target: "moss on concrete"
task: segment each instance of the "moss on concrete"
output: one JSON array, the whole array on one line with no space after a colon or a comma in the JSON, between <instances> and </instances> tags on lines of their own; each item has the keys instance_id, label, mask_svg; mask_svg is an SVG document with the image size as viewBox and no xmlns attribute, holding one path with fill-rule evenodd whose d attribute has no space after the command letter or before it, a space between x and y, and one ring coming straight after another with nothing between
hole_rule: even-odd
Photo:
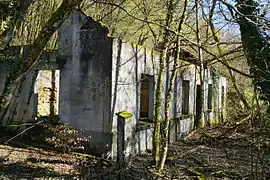
<instances>
[{"instance_id":1,"label":"moss on concrete","mask_svg":"<svg viewBox=\"0 0 270 180\"><path fill-rule=\"evenodd\" d=\"M121 111L117 113L116 114L116 115L121 117L125 119L128 119L132 117L132 113L131 113L127 111Z\"/></svg>"}]
</instances>

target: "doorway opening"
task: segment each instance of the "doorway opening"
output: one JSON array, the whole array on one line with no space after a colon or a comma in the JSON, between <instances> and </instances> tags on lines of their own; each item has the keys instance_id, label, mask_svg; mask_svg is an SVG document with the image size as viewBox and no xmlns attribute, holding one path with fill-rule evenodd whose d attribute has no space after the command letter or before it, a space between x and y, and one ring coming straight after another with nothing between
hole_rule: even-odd
<instances>
[{"instance_id":1,"label":"doorway opening","mask_svg":"<svg viewBox=\"0 0 270 180\"><path fill-rule=\"evenodd\" d=\"M149 75L145 74L142 74L141 76L141 80L140 99L140 120L142 120L151 121L153 116L153 110L154 104L153 100L154 96L154 76Z\"/></svg>"},{"instance_id":2,"label":"doorway opening","mask_svg":"<svg viewBox=\"0 0 270 180\"><path fill-rule=\"evenodd\" d=\"M202 117L202 109L203 105L202 100L202 87L201 85L197 85L196 88L196 112L194 126L196 128L200 127L199 126L199 122Z\"/></svg>"},{"instance_id":3,"label":"doorway opening","mask_svg":"<svg viewBox=\"0 0 270 180\"><path fill-rule=\"evenodd\" d=\"M60 74L60 70L39 70L38 73L35 86L35 92L37 99L36 101L37 105L36 116L37 118L50 116L51 117L59 115L59 86Z\"/></svg>"}]
</instances>

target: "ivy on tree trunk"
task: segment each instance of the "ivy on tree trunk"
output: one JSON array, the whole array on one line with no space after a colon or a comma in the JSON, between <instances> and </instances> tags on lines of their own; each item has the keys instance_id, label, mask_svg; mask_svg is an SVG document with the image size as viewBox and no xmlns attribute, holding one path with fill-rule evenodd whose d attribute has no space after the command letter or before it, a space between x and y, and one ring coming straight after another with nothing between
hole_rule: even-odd
<instances>
[{"instance_id":1,"label":"ivy on tree trunk","mask_svg":"<svg viewBox=\"0 0 270 180\"><path fill-rule=\"evenodd\" d=\"M245 55L250 68L250 72L254 77L253 81L255 86L258 88L261 93L261 99L262 99L269 103L270 101L270 68L269 70L270 62L270 45L268 41L263 37L262 32L260 25L258 13L257 9L258 5L256 1L252 0L238 0L237 8L240 13L237 14L237 21L240 27L242 43Z\"/></svg>"}]
</instances>

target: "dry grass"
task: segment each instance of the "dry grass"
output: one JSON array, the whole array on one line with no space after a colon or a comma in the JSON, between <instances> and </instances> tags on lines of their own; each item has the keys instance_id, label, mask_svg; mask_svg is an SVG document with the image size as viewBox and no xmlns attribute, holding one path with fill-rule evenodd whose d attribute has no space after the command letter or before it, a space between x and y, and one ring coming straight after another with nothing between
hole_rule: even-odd
<instances>
[{"instance_id":1,"label":"dry grass","mask_svg":"<svg viewBox=\"0 0 270 180\"><path fill-rule=\"evenodd\" d=\"M242 133L235 129L231 130L225 127L198 131L194 132L187 137L171 144L164 172L162 175L155 174L153 162L150 154L141 155L134 157L129 165L125 168L120 168L114 162L99 158L95 158L86 156L80 156L72 154L67 154L30 147L24 148L20 148L4 145L0 145L0 178L5 179L198 179L202 178L211 179L270 179L270 147L265 142L269 141L269 133L259 136L252 134Z\"/></svg>"}]
</instances>

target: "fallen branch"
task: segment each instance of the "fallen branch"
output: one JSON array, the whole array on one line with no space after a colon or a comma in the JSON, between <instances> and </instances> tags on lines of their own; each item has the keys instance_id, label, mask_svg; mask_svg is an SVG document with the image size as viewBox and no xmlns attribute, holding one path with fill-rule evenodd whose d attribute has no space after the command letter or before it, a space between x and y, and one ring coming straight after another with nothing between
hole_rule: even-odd
<instances>
[{"instance_id":1,"label":"fallen branch","mask_svg":"<svg viewBox=\"0 0 270 180\"><path fill-rule=\"evenodd\" d=\"M198 179L202 180L206 179L202 173L190 167L186 169L186 170L189 174L197 176Z\"/></svg>"},{"instance_id":2,"label":"fallen branch","mask_svg":"<svg viewBox=\"0 0 270 180\"><path fill-rule=\"evenodd\" d=\"M21 135L27 131L33 128L37 125L43 123L43 119L42 121L40 121L29 127L25 129L13 137L9 139L5 142L3 143L6 144L17 137Z\"/></svg>"},{"instance_id":3,"label":"fallen branch","mask_svg":"<svg viewBox=\"0 0 270 180\"><path fill-rule=\"evenodd\" d=\"M250 115L240 121L235 124L237 125L235 125L232 127L231 127L224 132L215 138L219 138L224 136L229 132L235 129L251 118L251 115Z\"/></svg>"},{"instance_id":4,"label":"fallen branch","mask_svg":"<svg viewBox=\"0 0 270 180\"><path fill-rule=\"evenodd\" d=\"M80 153L76 152L72 152L70 153L78 156L79 156L91 158L95 158L97 157L92 155Z\"/></svg>"},{"instance_id":5,"label":"fallen branch","mask_svg":"<svg viewBox=\"0 0 270 180\"><path fill-rule=\"evenodd\" d=\"M35 123L26 123L22 124L8 125L11 127L17 127L26 126L35 125Z\"/></svg>"}]
</instances>

